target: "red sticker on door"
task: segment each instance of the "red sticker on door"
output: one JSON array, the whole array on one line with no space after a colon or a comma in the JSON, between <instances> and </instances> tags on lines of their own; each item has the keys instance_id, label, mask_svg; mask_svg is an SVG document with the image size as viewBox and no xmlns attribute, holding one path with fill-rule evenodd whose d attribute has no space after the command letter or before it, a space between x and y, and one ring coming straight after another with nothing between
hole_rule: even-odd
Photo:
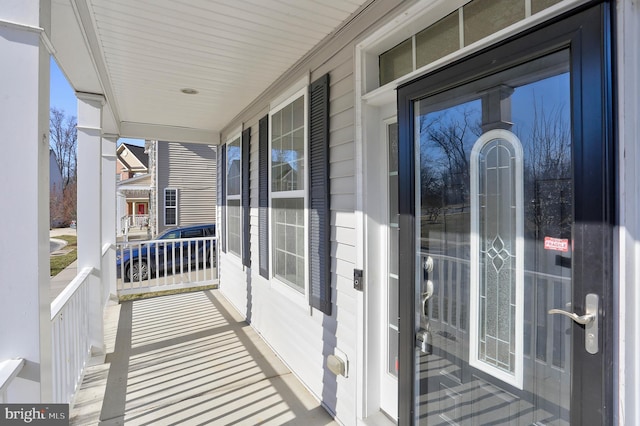
<instances>
[{"instance_id":1,"label":"red sticker on door","mask_svg":"<svg viewBox=\"0 0 640 426\"><path fill-rule=\"evenodd\" d=\"M569 251L569 239L564 239L549 237L545 237L544 242L544 249L565 252Z\"/></svg>"}]
</instances>

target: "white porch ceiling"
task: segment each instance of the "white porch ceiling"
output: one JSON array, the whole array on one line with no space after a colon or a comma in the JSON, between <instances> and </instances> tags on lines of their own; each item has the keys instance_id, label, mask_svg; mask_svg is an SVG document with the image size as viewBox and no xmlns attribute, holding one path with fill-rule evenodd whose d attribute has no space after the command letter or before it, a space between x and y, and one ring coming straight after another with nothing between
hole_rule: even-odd
<instances>
[{"instance_id":1,"label":"white porch ceiling","mask_svg":"<svg viewBox=\"0 0 640 426\"><path fill-rule=\"evenodd\" d=\"M372 0L53 0L51 40L56 50L55 57L76 91L105 94L111 112L113 129L104 129L126 137L143 137L173 140L188 139L199 141L215 138L220 130L281 75ZM196 89L198 94L189 96L180 91L184 88Z\"/></svg>"}]
</instances>

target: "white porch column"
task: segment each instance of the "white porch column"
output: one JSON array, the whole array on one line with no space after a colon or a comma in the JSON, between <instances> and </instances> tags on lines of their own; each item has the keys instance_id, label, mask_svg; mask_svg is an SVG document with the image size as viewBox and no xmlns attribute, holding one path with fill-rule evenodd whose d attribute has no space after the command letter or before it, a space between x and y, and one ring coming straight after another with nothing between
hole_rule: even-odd
<instances>
[{"instance_id":1,"label":"white porch column","mask_svg":"<svg viewBox=\"0 0 640 426\"><path fill-rule=\"evenodd\" d=\"M77 172L78 176L77 197L77 206L78 266L79 270L90 267L95 268L90 281L91 290L89 298L91 306L89 319L90 327L90 342L95 353L104 353L103 301L103 292L101 282L102 234L102 149L101 120L104 97L100 95L84 93L75 93L78 99L77 130Z\"/></svg>"},{"instance_id":2,"label":"white porch column","mask_svg":"<svg viewBox=\"0 0 640 426\"><path fill-rule=\"evenodd\" d=\"M103 135L102 140L102 249L103 252L102 265L103 305L107 301L110 296L117 297L116 280L116 252L115 248L116 238L117 213L116 202L116 148L118 137L117 135Z\"/></svg>"},{"instance_id":3,"label":"white porch column","mask_svg":"<svg viewBox=\"0 0 640 426\"><path fill-rule=\"evenodd\" d=\"M138 202L134 201L132 203L132 222L131 226L135 229L136 225L137 211L137 203Z\"/></svg>"},{"instance_id":4,"label":"white porch column","mask_svg":"<svg viewBox=\"0 0 640 426\"><path fill-rule=\"evenodd\" d=\"M0 85L0 128L2 132L2 156L4 160L0 169L0 182L5 207L0 222L0 269L1 273L0 322L0 359L25 358L25 366L8 389L7 402L49 402L52 398L51 337L49 271L49 67L50 56L47 47L51 45L46 34L50 26L50 5L48 1L30 0L4 0L0 9L0 57L2 61Z\"/></svg>"}]
</instances>

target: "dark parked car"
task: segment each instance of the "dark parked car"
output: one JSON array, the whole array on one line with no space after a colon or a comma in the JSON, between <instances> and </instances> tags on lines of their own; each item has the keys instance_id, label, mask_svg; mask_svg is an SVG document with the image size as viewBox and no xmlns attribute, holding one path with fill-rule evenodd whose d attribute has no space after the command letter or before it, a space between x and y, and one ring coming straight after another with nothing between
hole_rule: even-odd
<instances>
[{"instance_id":1,"label":"dark parked car","mask_svg":"<svg viewBox=\"0 0 640 426\"><path fill-rule=\"evenodd\" d=\"M215 236L215 224L202 224L169 229L159 236L154 241L149 243L134 244L117 251L117 275L119 279L123 273L126 281L133 281L144 280L150 277L163 276L163 271L169 274L174 271L178 272L199 265L216 266L215 241L208 240L204 241L188 241L191 239Z\"/></svg>"}]
</instances>

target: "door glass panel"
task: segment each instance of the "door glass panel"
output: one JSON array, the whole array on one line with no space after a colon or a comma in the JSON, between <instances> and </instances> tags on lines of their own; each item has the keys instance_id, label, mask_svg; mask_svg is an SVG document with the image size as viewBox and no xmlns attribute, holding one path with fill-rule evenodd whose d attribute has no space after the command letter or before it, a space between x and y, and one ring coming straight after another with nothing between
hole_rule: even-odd
<instances>
[{"instance_id":1,"label":"door glass panel","mask_svg":"<svg viewBox=\"0 0 640 426\"><path fill-rule=\"evenodd\" d=\"M387 126L388 156L388 192L389 196L388 205L388 270L387 303L387 374L397 379L398 369L398 332L399 302L398 298L399 228L398 195L398 123L392 123Z\"/></svg>"},{"instance_id":2,"label":"door glass panel","mask_svg":"<svg viewBox=\"0 0 640 426\"><path fill-rule=\"evenodd\" d=\"M571 310L572 270L573 182L571 172L570 84L568 51L562 51L415 102L416 202L417 221L416 294L416 418L418 424L570 424L569 416L572 327L568 318L546 314L554 306Z\"/></svg>"}]
</instances>

